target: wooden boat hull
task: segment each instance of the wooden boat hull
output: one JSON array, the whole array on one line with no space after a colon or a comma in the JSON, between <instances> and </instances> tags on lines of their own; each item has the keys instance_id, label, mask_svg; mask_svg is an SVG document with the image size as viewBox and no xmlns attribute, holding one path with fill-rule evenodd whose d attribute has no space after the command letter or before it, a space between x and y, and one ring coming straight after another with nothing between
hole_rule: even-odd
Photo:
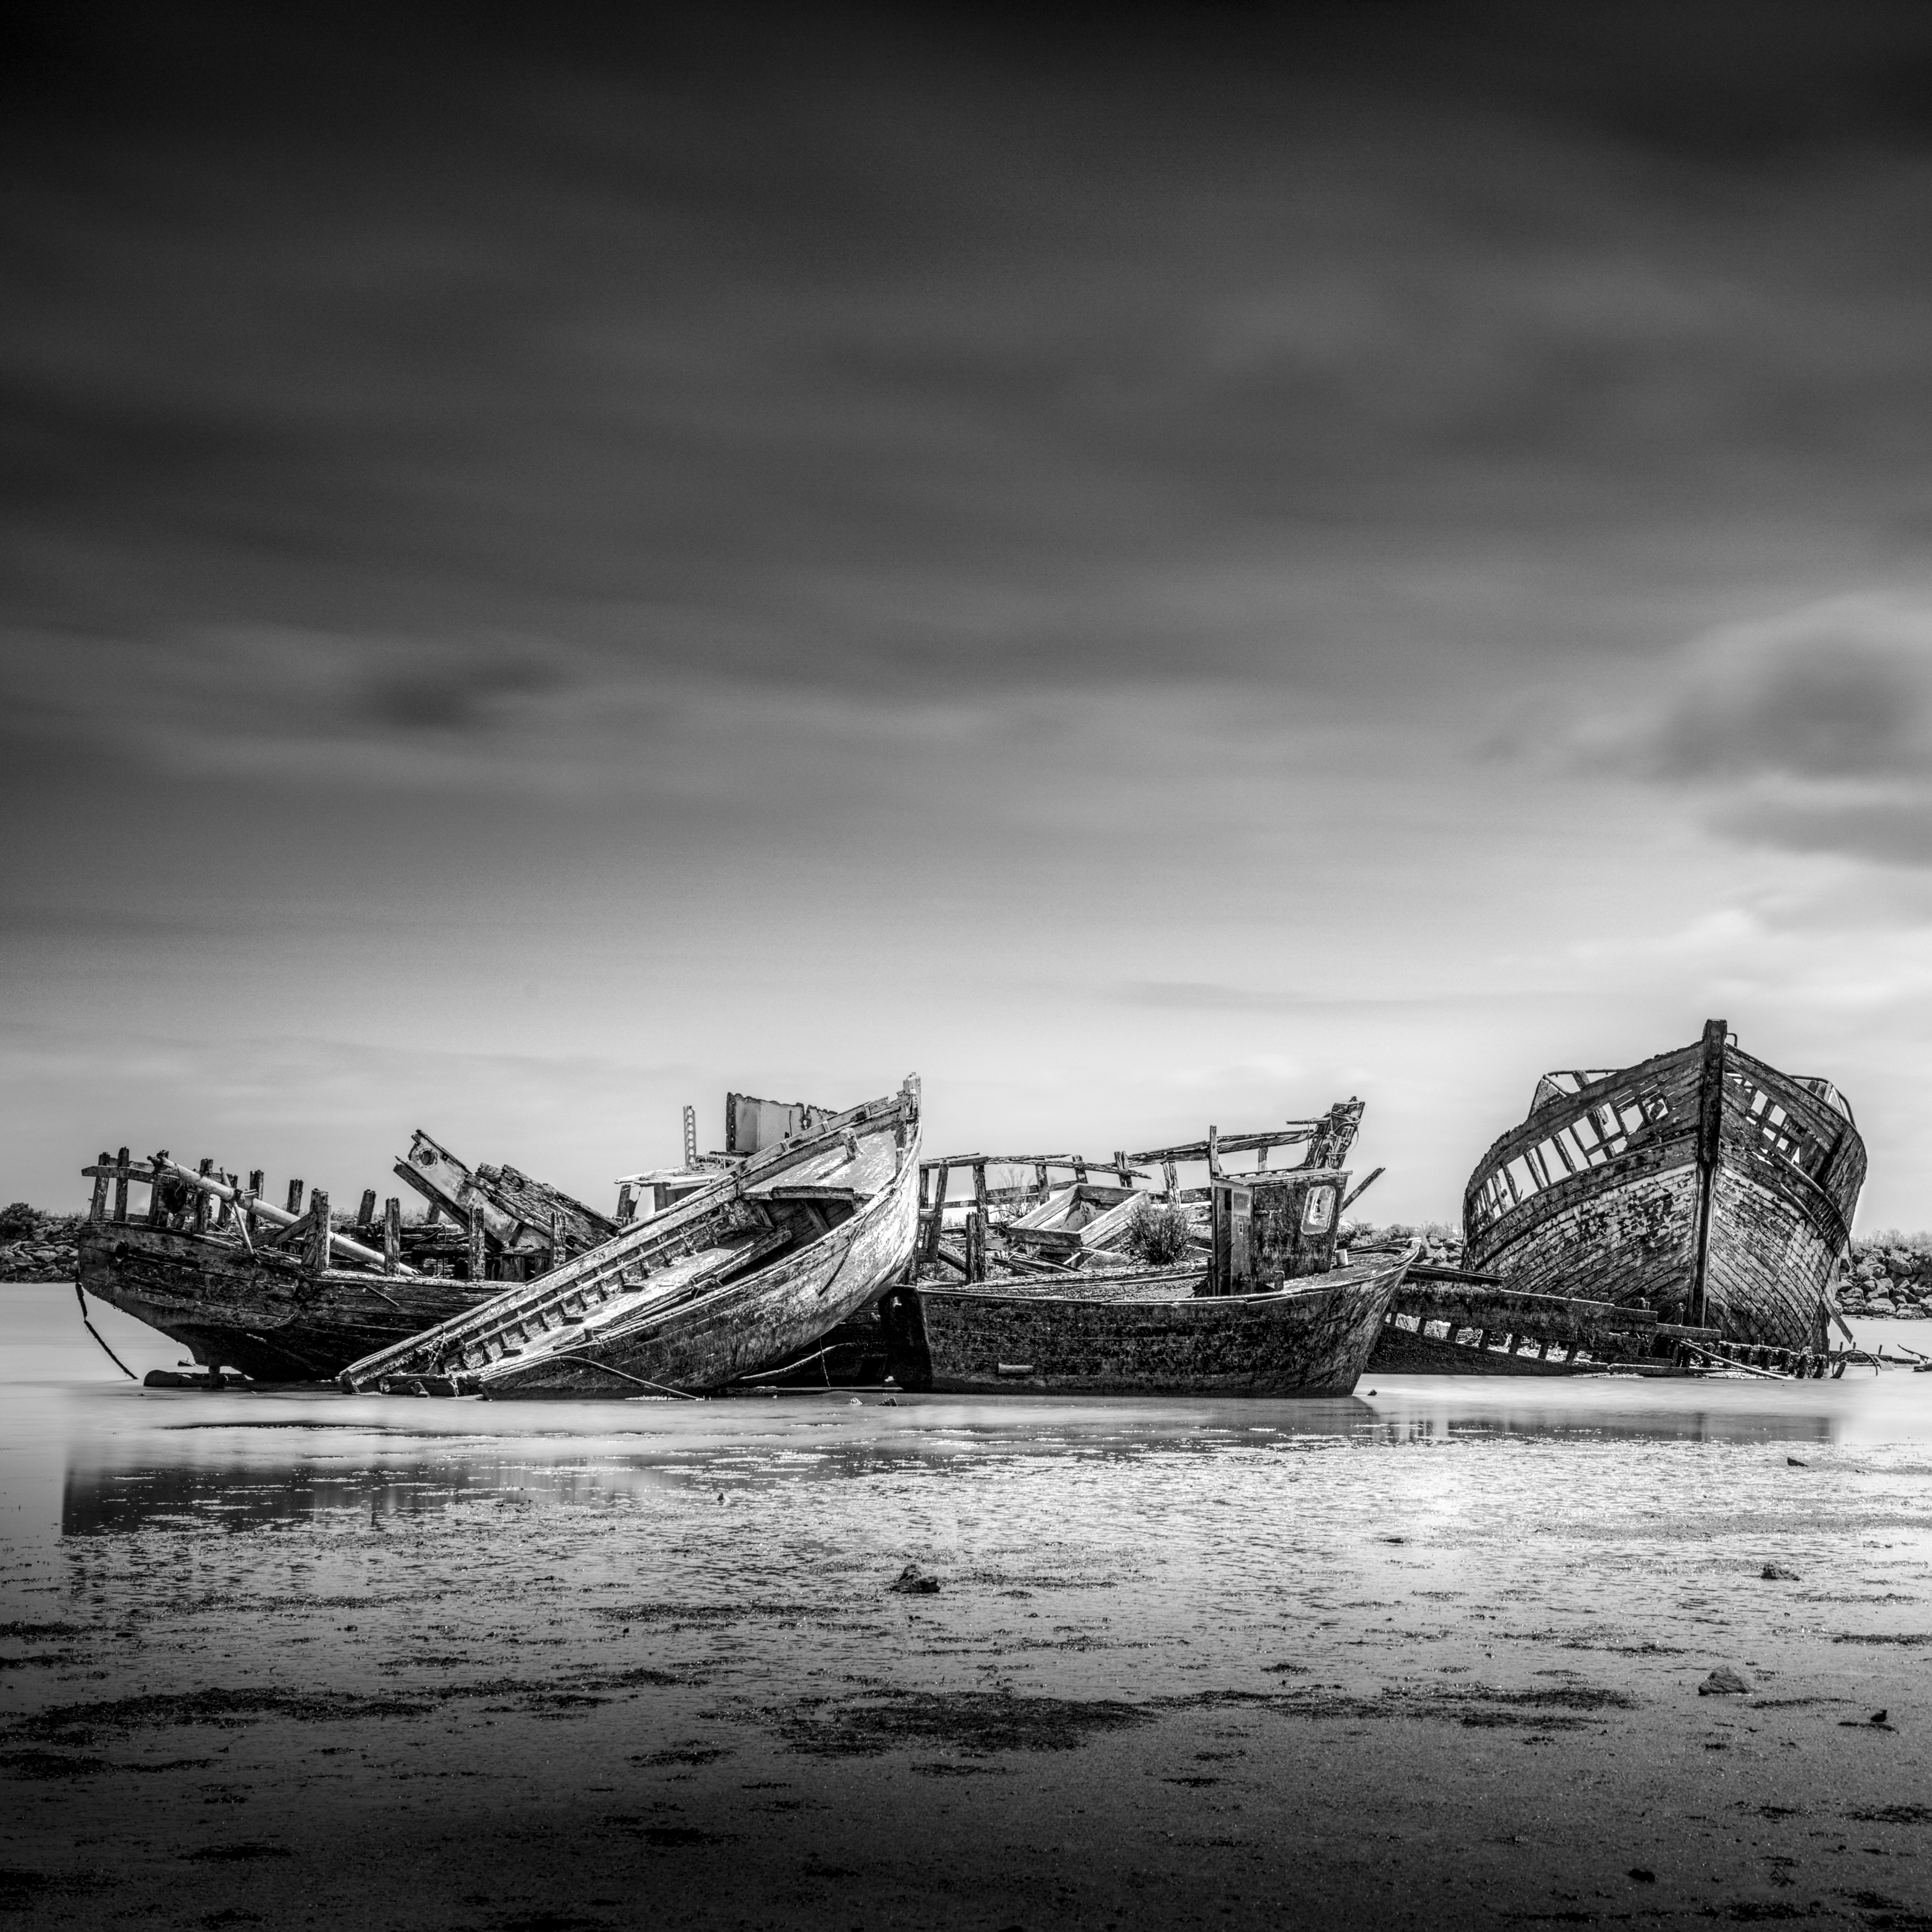
<instances>
[{"instance_id":1,"label":"wooden boat hull","mask_svg":"<svg viewBox=\"0 0 1932 1932\"><path fill-rule=\"evenodd\" d=\"M1805 1352L1823 1348L1829 1288L1864 1174L1865 1152L1847 1108L1822 1083L1794 1080L1729 1044L1720 1022L1712 1022L1705 1041L1540 1100L1524 1123L1495 1142L1472 1175L1465 1199L1466 1262L1520 1291L1650 1309L1664 1321L1716 1330L1729 1341Z\"/></svg>"},{"instance_id":2,"label":"wooden boat hull","mask_svg":"<svg viewBox=\"0 0 1932 1932\"><path fill-rule=\"evenodd\" d=\"M909 1390L954 1394L1138 1394L1316 1397L1350 1393L1366 1364L1408 1259L1404 1256L1292 1280L1282 1290L1257 1294L1191 1296L1171 1277L1148 1299L1101 1293L1028 1291L1013 1283L958 1288L923 1285L899 1289L884 1305L893 1377Z\"/></svg>"},{"instance_id":3,"label":"wooden boat hull","mask_svg":"<svg viewBox=\"0 0 1932 1932\"><path fill-rule=\"evenodd\" d=\"M80 1282L86 1292L171 1337L207 1366L231 1366L258 1382L332 1380L351 1361L470 1309L502 1285L426 1276L380 1276L345 1268L314 1275L290 1258L251 1257L232 1240L133 1223L84 1223L79 1234Z\"/></svg>"},{"instance_id":4,"label":"wooden boat hull","mask_svg":"<svg viewBox=\"0 0 1932 1932\"><path fill-rule=\"evenodd\" d=\"M911 1260L917 1228L919 1152L917 1083L910 1081L899 1096L827 1118L811 1149L762 1151L713 1192L652 1218L528 1287L509 1291L442 1328L350 1364L340 1377L345 1385L512 1397L704 1393L795 1360L848 1318L876 1300ZM763 1266L759 1256L792 1238L768 1232L773 1208L812 1213L815 1232ZM826 1207L849 1203L848 1217L830 1225Z\"/></svg>"},{"instance_id":5,"label":"wooden boat hull","mask_svg":"<svg viewBox=\"0 0 1932 1932\"><path fill-rule=\"evenodd\" d=\"M1640 1366L1647 1372L1669 1371L1688 1341L1718 1342L1716 1332L1661 1322L1654 1312L1582 1298L1520 1292L1492 1276L1420 1263L1413 1266L1394 1298L1370 1361L1371 1371L1392 1374L1557 1376L1600 1373L1610 1368Z\"/></svg>"},{"instance_id":6,"label":"wooden boat hull","mask_svg":"<svg viewBox=\"0 0 1932 1932\"><path fill-rule=\"evenodd\" d=\"M560 1357L458 1378L459 1389L504 1397L538 1395L609 1396L658 1389L688 1393L709 1391L796 1357L879 1295L911 1258L916 1228L916 1163L904 1168L892 1189L820 1241L797 1255L742 1277L669 1313L637 1334L617 1336L592 1356Z\"/></svg>"}]
</instances>

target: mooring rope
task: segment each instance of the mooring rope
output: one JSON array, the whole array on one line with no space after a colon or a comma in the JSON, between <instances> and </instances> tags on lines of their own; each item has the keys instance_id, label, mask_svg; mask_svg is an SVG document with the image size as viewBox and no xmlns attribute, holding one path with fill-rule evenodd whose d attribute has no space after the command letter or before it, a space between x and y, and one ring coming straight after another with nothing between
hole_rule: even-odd
<instances>
[{"instance_id":1,"label":"mooring rope","mask_svg":"<svg viewBox=\"0 0 1932 1932\"><path fill-rule=\"evenodd\" d=\"M84 1324L89 1333L118 1368L131 1380L140 1379L120 1359L95 1328L87 1313L84 1292L77 1281L75 1284L76 1297Z\"/></svg>"}]
</instances>

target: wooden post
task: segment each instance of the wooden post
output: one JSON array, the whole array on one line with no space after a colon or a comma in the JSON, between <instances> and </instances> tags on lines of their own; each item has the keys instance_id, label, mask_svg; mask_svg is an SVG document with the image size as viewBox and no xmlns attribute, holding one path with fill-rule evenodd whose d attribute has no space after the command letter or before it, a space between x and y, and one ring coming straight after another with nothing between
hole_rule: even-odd
<instances>
[{"instance_id":1,"label":"wooden post","mask_svg":"<svg viewBox=\"0 0 1932 1932\"><path fill-rule=\"evenodd\" d=\"M937 1259L950 1174L950 1168L942 1163L934 1169L932 1206L926 1248L926 1258L931 1262Z\"/></svg>"},{"instance_id":2,"label":"wooden post","mask_svg":"<svg viewBox=\"0 0 1932 1932\"><path fill-rule=\"evenodd\" d=\"M988 1190L986 1163L982 1162L973 1163L971 1171L973 1178L976 1206L983 1213L987 1208Z\"/></svg>"},{"instance_id":3,"label":"wooden post","mask_svg":"<svg viewBox=\"0 0 1932 1932\"><path fill-rule=\"evenodd\" d=\"M685 1166L687 1171L695 1170L698 1162L697 1132L695 1108L687 1102L682 1108L682 1122Z\"/></svg>"},{"instance_id":4,"label":"wooden post","mask_svg":"<svg viewBox=\"0 0 1932 1932\"><path fill-rule=\"evenodd\" d=\"M230 1226L235 1213L233 1202L226 1198L217 1198L214 1225L218 1229L225 1229ZM219 1177L231 1189L238 1184L239 1175L220 1169Z\"/></svg>"},{"instance_id":5,"label":"wooden post","mask_svg":"<svg viewBox=\"0 0 1932 1932\"><path fill-rule=\"evenodd\" d=\"M204 1190L196 1190L192 1214L192 1230L197 1234L206 1233L208 1223L209 1208L212 1197ZM212 1174L214 1165L212 1157L205 1157L198 1162L197 1172L203 1175Z\"/></svg>"},{"instance_id":6,"label":"wooden post","mask_svg":"<svg viewBox=\"0 0 1932 1932\"><path fill-rule=\"evenodd\" d=\"M119 1149L115 1162L116 1169L112 1218L116 1223L124 1223L128 1219L128 1199L129 1182L129 1149L124 1145Z\"/></svg>"},{"instance_id":7,"label":"wooden post","mask_svg":"<svg viewBox=\"0 0 1932 1932\"><path fill-rule=\"evenodd\" d=\"M149 1181L150 1192L147 1218L148 1225L152 1227L165 1226L166 1220L162 1202L161 1183L158 1178ZM151 1160L149 1165L151 1174L158 1173L159 1156Z\"/></svg>"},{"instance_id":8,"label":"wooden post","mask_svg":"<svg viewBox=\"0 0 1932 1932\"><path fill-rule=\"evenodd\" d=\"M302 1213L304 1183L300 1178L292 1178L289 1183L286 1200L286 1211L295 1215Z\"/></svg>"},{"instance_id":9,"label":"wooden post","mask_svg":"<svg viewBox=\"0 0 1932 1932\"><path fill-rule=\"evenodd\" d=\"M396 1272L400 1255L400 1204L399 1197L389 1197L385 1203L382 1231L385 1273L392 1274Z\"/></svg>"},{"instance_id":10,"label":"wooden post","mask_svg":"<svg viewBox=\"0 0 1932 1932\"><path fill-rule=\"evenodd\" d=\"M1114 1159L1115 1169L1120 1186L1130 1188L1132 1184L1132 1170L1124 1151L1116 1150Z\"/></svg>"},{"instance_id":11,"label":"wooden post","mask_svg":"<svg viewBox=\"0 0 1932 1932\"><path fill-rule=\"evenodd\" d=\"M1711 1019L1705 1024L1698 1094L1699 1111L1696 1149L1697 1202L1692 1277L1685 1320L1689 1327L1708 1327L1708 1276L1713 1192L1720 1160L1724 1061L1728 1027L1724 1019Z\"/></svg>"},{"instance_id":12,"label":"wooden post","mask_svg":"<svg viewBox=\"0 0 1932 1932\"><path fill-rule=\"evenodd\" d=\"M617 1205L616 1220L620 1226L628 1225L635 1217L635 1198L632 1184L626 1183L621 1186Z\"/></svg>"},{"instance_id":13,"label":"wooden post","mask_svg":"<svg viewBox=\"0 0 1932 1932\"><path fill-rule=\"evenodd\" d=\"M249 1175L247 1190L248 1201L244 1211L245 1229L251 1246L258 1220L253 1210L254 1201L259 1198L265 1185L266 1176L264 1170L251 1170Z\"/></svg>"},{"instance_id":14,"label":"wooden post","mask_svg":"<svg viewBox=\"0 0 1932 1932\"><path fill-rule=\"evenodd\" d=\"M1171 1203L1175 1198L1178 1191L1177 1163L1171 1160L1162 1162L1162 1172L1166 1198Z\"/></svg>"},{"instance_id":15,"label":"wooden post","mask_svg":"<svg viewBox=\"0 0 1932 1932\"><path fill-rule=\"evenodd\" d=\"M1084 1158L1076 1156L1074 1161L1076 1184L1080 1186L1086 1185L1089 1179L1088 1166Z\"/></svg>"},{"instance_id":16,"label":"wooden post","mask_svg":"<svg viewBox=\"0 0 1932 1932\"><path fill-rule=\"evenodd\" d=\"M563 1219L560 1211L553 1208L550 1216L550 1250L549 1267L553 1270L562 1265L568 1258Z\"/></svg>"},{"instance_id":17,"label":"wooden post","mask_svg":"<svg viewBox=\"0 0 1932 1932\"><path fill-rule=\"evenodd\" d=\"M319 1187L312 1192L310 1210L311 1223L308 1244L308 1264L316 1274L326 1270L330 1263L330 1226L329 1198L327 1191Z\"/></svg>"},{"instance_id":18,"label":"wooden post","mask_svg":"<svg viewBox=\"0 0 1932 1932\"><path fill-rule=\"evenodd\" d=\"M466 1231L470 1280L481 1282L486 1278L486 1256L484 1225L480 1215L472 1214L468 1218Z\"/></svg>"},{"instance_id":19,"label":"wooden post","mask_svg":"<svg viewBox=\"0 0 1932 1932\"><path fill-rule=\"evenodd\" d=\"M112 1156L104 1150L100 1154L97 1166L101 1171L94 1176L88 1218L91 1222L100 1222L106 1219L109 1175L105 1171L112 1165Z\"/></svg>"},{"instance_id":20,"label":"wooden post","mask_svg":"<svg viewBox=\"0 0 1932 1932\"><path fill-rule=\"evenodd\" d=\"M1036 1184L1040 1198L1043 1203L1049 1192L1048 1171L1046 1162L1041 1161L1034 1163Z\"/></svg>"},{"instance_id":21,"label":"wooden post","mask_svg":"<svg viewBox=\"0 0 1932 1932\"><path fill-rule=\"evenodd\" d=\"M364 1190L358 1206L356 1224L358 1238L367 1240L373 1234L376 1200L376 1191L371 1188Z\"/></svg>"},{"instance_id":22,"label":"wooden post","mask_svg":"<svg viewBox=\"0 0 1932 1932\"><path fill-rule=\"evenodd\" d=\"M976 1205L969 1213L964 1226L966 1279L969 1283L984 1282L986 1276L986 1253L988 1212L984 1205Z\"/></svg>"}]
</instances>

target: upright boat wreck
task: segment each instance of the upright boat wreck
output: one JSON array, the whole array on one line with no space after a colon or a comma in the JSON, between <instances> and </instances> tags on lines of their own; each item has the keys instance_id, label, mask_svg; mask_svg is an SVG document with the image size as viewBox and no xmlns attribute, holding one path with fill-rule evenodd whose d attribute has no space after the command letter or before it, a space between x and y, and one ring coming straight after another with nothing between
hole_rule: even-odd
<instances>
[{"instance_id":1,"label":"upright boat wreck","mask_svg":"<svg viewBox=\"0 0 1932 1932\"><path fill-rule=\"evenodd\" d=\"M80 1286L181 1343L212 1376L230 1367L257 1382L326 1381L362 1354L434 1324L608 1237L616 1224L574 1198L510 1167L470 1168L420 1130L394 1170L428 1202L428 1219L405 1222L396 1197L377 1216L374 1190L366 1190L352 1218L332 1214L328 1192L291 1180L282 1207L266 1200L260 1170L244 1179L203 1160L193 1170L161 1152L147 1161L130 1160L127 1148L83 1171L94 1182L89 1213L78 1240Z\"/></svg>"},{"instance_id":2,"label":"upright boat wreck","mask_svg":"<svg viewBox=\"0 0 1932 1932\"><path fill-rule=\"evenodd\" d=\"M700 1394L796 1358L854 1312L877 1300L911 1258L917 1226L920 1112L918 1082L910 1078L898 1094L838 1114L804 1108L790 1132L718 1171L711 1183L617 1232L598 1246L437 1327L349 1365L339 1378L350 1390L489 1396Z\"/></svg>"},{"instance_id":3,"label":"upright boat wreck","mask_svg":"<svg viewBox=\"0 0 1932 1932\"><path fill-rule=\"evenodd\" d=\"M1472 1174L1464 1198L1465 1264L1521 1294L1573 1297L1651 1313L1658 1323L1717 1332L1727 1342L1798 1352L1824 1349L1832 1282L1866 1172L1866 1154L1849 1105L1828 1079L1790 1076L1742 1052L1722 1020L1711 1020L1700 1041L1620 1070L1582 1070L1544 1075L1525 1120L1493 1143Z\"/></svg>"},{"instance_id":4,"label":"upright boat wreck","mask_svg":"<svg viewBox=\"0 0 1932 1932\"><path fill-rule=\"evenodd\" d=\"M1262 1132L1114 1156L1111 1184L1092 1178L1097 1164L1066 1157L971 1156L932 1163L934 1200L925 1220L924 1269L882 1304L888 1361L896 1379L910 1390L960 1394L1153 1394L1311 1396L1346 1394L1361 1373L1408 1258L1405 1252L1352 1266L1336 1249L1350 1177L1342 1165L1363 1109L1351 1100L1320 1118ZM1206 1227L1186 1238L1191 1252L1166 1268L1135 1267L1127 1250L1136 1214L1155 1207L1204 1206ZM940 1241L946 1174L956 1166L971 1170L976 1190L956 1250ZM1037 1201L988 1187L988 1168L1033 1166L1039 1177ZM1270 1150L1298 1144L1306 1150L1299 1166L1268 1168ZM1178 1167L1205 1162L1206 1186L1180 1188ZM1239 1148L1257 1155L1256 1168L1230 1173L1221 1158ZM995 1204L1015 1209L990 1248L988 1223ZM1166 1185L1158 1195L1132 1185L1158 1167ZM1046 1170L1057 1165L1075 1168L1070 1184L1051 1188ZM944 1267L964 1280L939 1278Z\"/></svg>"}]
</instances>

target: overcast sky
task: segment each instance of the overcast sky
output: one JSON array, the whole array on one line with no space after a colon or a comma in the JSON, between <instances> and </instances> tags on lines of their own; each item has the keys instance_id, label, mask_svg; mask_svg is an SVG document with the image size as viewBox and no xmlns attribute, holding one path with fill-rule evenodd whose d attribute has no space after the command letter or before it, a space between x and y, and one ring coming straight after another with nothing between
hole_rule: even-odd
<instances>
[{"instance_id":1,"label":"overcast sky","mask_svg":"<svg viewBox=\"0 0 1932 1932\"><path fill-rule=\"evenodd\" d=\"M1932 14L1922 7L1370 8L980 13L331 10L105 8L69 0L0 51L0 449L4 903L0 1196L76 1202L83 1162L122 1142L359 1191L422 1124L471 1160L510 1160L608 1204L614 1174L675 1157L682 1101L717 1144L725 1088L843 1105L924 1075L929 1148L1112 1148L1270 1123L1360 1094L1376 1217L1455 1216L1469 1168L1549 1067L1633 1061L1728 1018L1750 1052L1844 1087L1872 1148L1863 1226L1932 1220Z\"/></svg>"}]
</instances>

